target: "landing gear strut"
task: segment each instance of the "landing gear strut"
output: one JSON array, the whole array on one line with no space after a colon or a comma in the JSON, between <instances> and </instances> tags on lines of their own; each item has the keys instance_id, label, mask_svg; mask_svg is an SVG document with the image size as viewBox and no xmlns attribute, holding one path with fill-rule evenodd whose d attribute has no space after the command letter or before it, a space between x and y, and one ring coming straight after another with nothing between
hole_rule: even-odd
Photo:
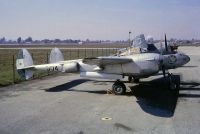
<instances>
[{"instance_id":1,"label":"landing gear strut","mask_svg":"<svg viewBox=\"0 0 200 134\"><path fill-rule=\"evenodd\" d=\"M132 82L133 77L132 76L128 76L128 82Z\"/></svg>"},{"instance_id":2,"label":"landing gear strut","mask_svg":"<svg viewBox=\"0 0 200 134\"><path fill-rule=\"evenodd\" d=\"M128 76L128 82L133 83L131 82L138 83L139 83L139 78L135 78L131 76Z\"/></svg>"},{"instance_id":3,"label":"landing gear strut","mask_svg":"<svg viewBox=\"0 0 200 134\"><path fill-rule=\"evenodd\" d=\"M123 82L122 82L118 80L113 84L112 88L112 92L117 95L123 95L126 91L126 87Z\"/></svg>"}]
</instances>

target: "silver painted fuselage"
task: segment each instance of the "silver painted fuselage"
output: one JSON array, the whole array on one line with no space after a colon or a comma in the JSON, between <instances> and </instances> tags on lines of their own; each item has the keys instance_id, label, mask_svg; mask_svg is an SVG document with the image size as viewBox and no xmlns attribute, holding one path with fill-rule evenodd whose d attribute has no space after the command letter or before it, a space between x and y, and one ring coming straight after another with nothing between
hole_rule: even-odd
<instances>
[{"instance_id":1,"label":"silver painted fuselage","mask_svg":"<svg viewBox=\"0 0 200 134\"><path fill-rule=\"evenodd\" d=\"M158 63L160 59L161 58L159 54L154 54L147 53L143 54L139 54L127 56L124 57L132 59L132 62L127 63L123 64L117 64L109 65L111 64L104 66L105 67L101 70L97 71L98 73L111 74L116 74L126 76L126 75L129 76L129 75L137 77L142 77L151 75L157 73L159 70L159 65ZM99 67L95 65L93 66L86 64L85 65L82 61L78 62L78 63L80 67L80 72L96 72L95 68Z\"/></svg>"},{"instance_id":2,"label":"silver painted fuselage","mask_svg":"<svg viewBox=\"0 0 200 134\"><path fill-rule=\"evenodd\" d=\"M81 59L78 63L80 68L80 72L95 72L107 74L116 74L124 76L132 76L136 78L141 78L148 77L157 73L162 69L162 66L165 66L165 69L173 69L181 66L189 62L190 60L190 58L186 55L182 53L180 53L169 55L162 55L154 53L144 53L142 54L137 54L128 56L124 56L124 57L133 59L131 60L133 61L128 63L122 64L105 65L103 69L95 70L99 67L95 65L91 66L93 65L84 64Z\"/></svg>"}]
</instances>

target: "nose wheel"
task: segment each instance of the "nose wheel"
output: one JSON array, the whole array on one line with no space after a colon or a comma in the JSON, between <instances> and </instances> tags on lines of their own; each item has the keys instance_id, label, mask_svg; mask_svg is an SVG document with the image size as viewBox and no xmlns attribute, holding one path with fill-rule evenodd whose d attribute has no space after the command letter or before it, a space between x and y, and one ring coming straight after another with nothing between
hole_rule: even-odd
<instances>
[{"instance_id":1,"label":"nose wheel","mask_svg":"<svg viewBox=\"0 0 200 134\"><path fill-rule=\"evenodd\" d=\"M168 85L170 90L174 91L178 91L180 88L180 76L176 75L173 75L169 73L168 75L169 85Z\"/></svg>"},{"instance_id":2,"label":"nose wheel","mask_svg":"<svg viewBox=\"0 0 200 134\"><path fill-rule=\"evenodd\" d=\"M122 82L118 80L113 84L112 88L112 92L116 95L123 95L126 91L126 87L123 82Z\"/></svg>"}]
</instances>

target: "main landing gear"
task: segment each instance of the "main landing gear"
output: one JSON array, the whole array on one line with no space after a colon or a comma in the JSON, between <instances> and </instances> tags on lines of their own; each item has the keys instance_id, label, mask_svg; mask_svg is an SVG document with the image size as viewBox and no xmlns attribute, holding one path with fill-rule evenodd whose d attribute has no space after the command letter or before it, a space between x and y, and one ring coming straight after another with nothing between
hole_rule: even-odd
<instances>
[{"instance_id":1,"label":"main landing gear","mask_svg":"<svg viewBox=\"0 0 200 134\"><path fill-rule=\"evenodd\" d=\"M117 80L112 86L112 92L116 95L121 95L125 94L126 90L126 87L124 83L119 80ZM135 78L131 76L129 76L128 79L129 82L139 83L139 78Z\"/></svg>"},{"instance_id":2,"label":"main landing gear","mask_svg":"<svg viewBox=\"0 0 200 134\"><path fill-rule=\"evenodd\" d=\"M126 87L123 82L122 82L118 80L113 84L112 88L112 92L116 95L123 95L126 91Z\"/></svg>"},{"instance_id":3,"label":"main landing gear","mask_svg":"<svg viewBox=\"0 0 200 134\"><path fill-rule=\"evenodd\" d=\"M166 78L165 76L165 78L167 82L168 87L170 90L178 93L180 86L180 76L178 75L174 75L170 73L169 72ZM112 86L112 92L116 95L121 95L125 94L126 90L126 87L124 83L119 80L117 80ZM134 77L130 77L127 79L132 80L134 79L133 78ZM136 82L139 82L139 79L135 79L134 80L136 80Z\"/></svg>"}]
</instances>

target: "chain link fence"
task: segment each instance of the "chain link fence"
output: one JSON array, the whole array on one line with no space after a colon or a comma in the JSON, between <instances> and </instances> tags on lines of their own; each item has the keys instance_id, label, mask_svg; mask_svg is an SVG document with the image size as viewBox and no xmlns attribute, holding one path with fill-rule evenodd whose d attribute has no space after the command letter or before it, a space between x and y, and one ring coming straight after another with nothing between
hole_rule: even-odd
<instances>
[{"instance_id":1,"label":"chain link fence","mask_svg":"<svg viewBox=\"0 0 200 134\"><path fill-rule=\"evenodd\" d=\"M16 56L19 50L20 49L3 49L1 50L0 51L0 86L5 86L11 84L18 83L25 80L18 75L16 68ZM65 60L81 59L87 57L110 56L108 55L111 55L116 54L117 50L117 48L89 48L91 49L85 48L76 48L70 49L64 48L66 49L61 49L62 52ZM48 63L49 55L51 50L49 49L29 49L29 51L32 55L33 61L35 65L40 64L44 64ZM45 76L55 74L45 71L35 71L32 79L37 79Z\"/></svg>"}]
</instances>

